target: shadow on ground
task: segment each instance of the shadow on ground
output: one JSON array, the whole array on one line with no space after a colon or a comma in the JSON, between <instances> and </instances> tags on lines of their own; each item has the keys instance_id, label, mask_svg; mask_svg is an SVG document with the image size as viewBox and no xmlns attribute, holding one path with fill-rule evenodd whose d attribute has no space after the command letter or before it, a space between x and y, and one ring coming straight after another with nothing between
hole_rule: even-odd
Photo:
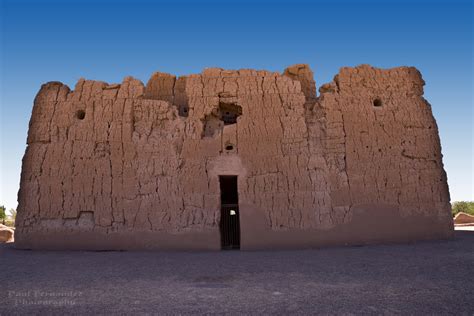
<instances>
[{"instance_id":1,"label":"shadow on ground","mask_svg":"<svg viewBox=\"0 0 474 316\"><path fill-rule=\"evenodd\" d=\"M0 300L0 315L20 314L121 313L139 313L179 314L198 313L264 314L285 313L306 314L310 313L401 314L474 314L474 286L472 270L474 266L474 231L456 231L454 240L421 242L413 244L331 248L312 250L240 252L236 251L207 252L80 252L28 251L14 249L12 243L0 246L1 285Z\"/></svg>"}]
</instances>

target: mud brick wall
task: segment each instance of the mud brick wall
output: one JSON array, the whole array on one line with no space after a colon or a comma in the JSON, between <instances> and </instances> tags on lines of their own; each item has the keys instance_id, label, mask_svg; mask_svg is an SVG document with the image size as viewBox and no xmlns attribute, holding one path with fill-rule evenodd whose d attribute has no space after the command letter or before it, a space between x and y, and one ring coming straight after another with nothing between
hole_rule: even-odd
<instances>
[{"instance_id":1,"label":"mud brick wall","mask_svg":"<svg viewBox=\"0 0 474 316\"><path fill-rule=\"evenodd\" d=\"M318 97L312 71L305 65L293 65L281 73L244 69L236 71L210 67L199 74L180 77L158 72L152 75L146 86L139 80L129 77L116 84L80 79L72 91L63 83L51 82L42 86L35 100L28 135L28 145L23 161L16 232L17 247L24 248L99 249L125 249L174 248L219 249L220 194L219 175L237 175L242 249L298 247L450 237L452 233L448 187L443 166L437 126L428 103L423 97L423 79L415 68L405 67L383 70L364 65L353 68L343 67L331 83L322 85Z\"/></svg>"}]
</instances>

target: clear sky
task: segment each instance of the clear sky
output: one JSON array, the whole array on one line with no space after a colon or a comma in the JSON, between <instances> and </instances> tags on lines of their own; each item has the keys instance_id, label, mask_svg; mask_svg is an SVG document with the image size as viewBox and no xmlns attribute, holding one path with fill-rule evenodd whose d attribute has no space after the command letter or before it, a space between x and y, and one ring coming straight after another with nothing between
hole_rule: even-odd
<instances>
[{"instance_id":1,"label":"clear sky","mask_svg":"<svg viewBox=\"0 0 474 316\"><path fill-rule=\"evenodd\" d=\"M149 1L16 1L0 0L1 46L0 52L1 66L0 72L1 118L0 205L16 208L16 197L19 186L21 161L25 149L26 135L34 97L43 82L60 81L73 88L80 77L118 83L129 74L146 82L155 70L180 75L199 72L206 67L215 66L232 69L253 68L282 71L286 66L297 63L308 63L313 69L318 87L331 80L341 66L354 66L365 63L384 68L406 65L418 67L426 81L425 98L430 102L439 126L445 167L447 171L452 200L474 200L473 177L473 9L471 1L446 0L366 1L216 1L212 2L184 1L169 2Z\"/></svg>"}]
</instances>

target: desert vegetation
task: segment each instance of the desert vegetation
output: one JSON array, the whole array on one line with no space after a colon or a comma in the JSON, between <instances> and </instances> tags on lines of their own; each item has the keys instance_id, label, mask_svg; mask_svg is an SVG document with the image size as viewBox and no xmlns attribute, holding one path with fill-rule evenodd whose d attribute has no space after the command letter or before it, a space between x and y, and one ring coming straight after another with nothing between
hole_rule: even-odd
<instances>
[{"instance_id":1,"label":"desert vegetation","mask_svg":"<svg viewBox=\"0 0 474 316\"><path fill-rule=\"evenodd\" d=\"M457 201L452 203L452 213L454 217L458 212L463 212L474 216L474 201Z\"/></svg>"},{"instance_id":2,"label":"desert vegetation","mask_svg":"<svg viewBox=\"0 0 474 316\"><path fill-rule=\"evenodd\" d=\"M16 210L12 208L7 213L6 209L4 205L0 205L0 224L2 224L7 226L14 227L15 226Z\"/></svg>"}]
</instances>

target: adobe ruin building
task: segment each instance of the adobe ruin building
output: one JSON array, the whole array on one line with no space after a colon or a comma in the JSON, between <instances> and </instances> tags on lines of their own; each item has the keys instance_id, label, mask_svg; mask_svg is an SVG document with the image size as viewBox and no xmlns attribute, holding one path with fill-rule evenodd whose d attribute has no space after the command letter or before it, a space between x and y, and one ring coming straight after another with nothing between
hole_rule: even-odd
<instances>
[{"instance_id":1,"label":"adobe ruin building","mask_svg":"<svg viewBox=\"0 0 474 316\"><path fill-rule=\"evenodd\" d=\"M79 80L74 90L59 82L50 82L42 86L35 100L28 135L28 145L23 161L16 233L16 246L20 248L47 249L211 249L234 248L246 249L308 247L328 245L402 241L450 237L453 233L449 194L442 158L437 126L429 104L423 97L423 81L419 71L409 66L385 70L366 65L342 68L332 82L321 86L317 95L312 71L305 65L293 65L281 73L243 69L238 71L209 68L198 74L176 78L169 74L155 72L145 86L138 80L127 76L121 84L109 84L99 81Z\"/></svg>"}]
</instances>

